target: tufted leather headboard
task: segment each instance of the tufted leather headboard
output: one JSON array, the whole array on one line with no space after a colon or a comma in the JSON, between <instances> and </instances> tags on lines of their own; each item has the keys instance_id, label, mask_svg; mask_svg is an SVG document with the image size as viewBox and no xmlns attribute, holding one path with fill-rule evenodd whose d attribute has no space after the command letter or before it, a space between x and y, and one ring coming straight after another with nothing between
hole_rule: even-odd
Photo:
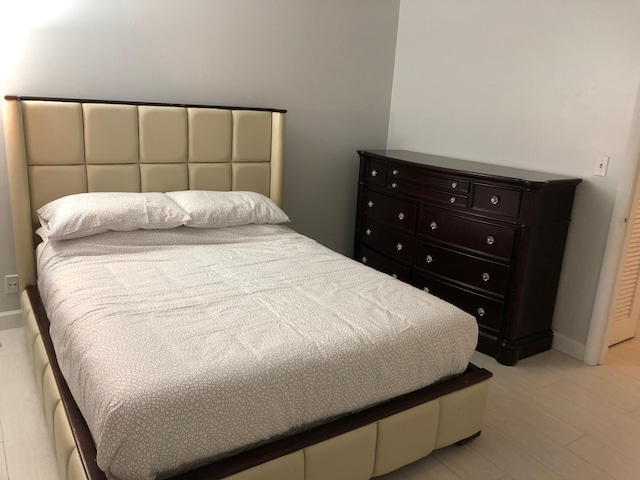
<instances>
[{"instance_id":1,"label":"tufted leather headboard","mask_svg":"<svg viewBox=\"0 0 640 480\"><path fill-rule=\"evenodd\" d=\"M4 122L16 257L21 290L36 282L33 233L37 225L36 210L48 202L68 194L103 191L146 192L150 191L205 190L233 190L256 191L270 197L275 203L282 205L285 117L285 110L251 108L67 99L53 99L7 96L4 102Z\"/></svg>"}]
</instances>

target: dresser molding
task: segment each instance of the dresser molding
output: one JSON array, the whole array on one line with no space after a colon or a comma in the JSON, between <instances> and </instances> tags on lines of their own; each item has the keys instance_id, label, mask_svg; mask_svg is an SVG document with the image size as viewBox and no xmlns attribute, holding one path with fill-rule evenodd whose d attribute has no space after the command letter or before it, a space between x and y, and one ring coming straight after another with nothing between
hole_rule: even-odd
<instances>
[{"instance_id":1,"label":"dresser molding","mask_svg":"<svg viewBox=\"0 0 640 480\"><path fill-rule=\"evenodd\" d=\"M518 360L551 348L553 337L551 324L575 189L582 179L400 150L358 151L360 161L354 259L443 298L476 316L480 330L477 350L492 356L505 365L515 365Z\"/></svg>"}]
</instances>

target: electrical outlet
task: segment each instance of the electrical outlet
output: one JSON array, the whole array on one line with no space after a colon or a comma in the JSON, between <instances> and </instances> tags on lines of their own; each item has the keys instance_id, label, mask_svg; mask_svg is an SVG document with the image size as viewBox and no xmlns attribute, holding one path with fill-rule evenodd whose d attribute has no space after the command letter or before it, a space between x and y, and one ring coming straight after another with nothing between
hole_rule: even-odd
<instances>
[{"instance_id":1,"label":"electrical outlet","mask_svg":"<svg viewBox=\"0 0 640 480\"><path fill-rule=\"evenodd\" d=\"M12 275L6 275L5 278L5 293L8 294L15 293L19 293L18 277L17 273Z\"/></svg>"},{"instance_id":2,"label":"electrical outlet","mask_svg":"<svg viewBox=\"0 0 640 480\"><path fill-rule=\"evenodd\" d=\"M606 176L609 160L609 156L599 157L596 167L594 174L594 175L599 176Z\"/></svg>"}]
</instances>

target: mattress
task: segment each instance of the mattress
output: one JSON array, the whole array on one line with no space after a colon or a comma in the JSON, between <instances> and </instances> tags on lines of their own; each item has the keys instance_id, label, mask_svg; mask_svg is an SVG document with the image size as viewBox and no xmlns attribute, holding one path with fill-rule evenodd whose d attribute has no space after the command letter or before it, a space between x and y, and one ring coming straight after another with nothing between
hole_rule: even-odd
<instances>
[{"instance_id":1,"label":"mattress","mask_svg":"<svg viewBox=\"0 0 640 480\"><path fill-rule=\"evenodd\" d=\"M248 225L221 229L180 229L113 232L73 240L44 242L38 249L38 285L51 325L51 335L62 372L92 434L97 450L97 463L110 479L158 479L386 400L463 372L475 347L478 333L475 318L431 295L342 256L281 225Z\"/></svg>"}]
</instances>

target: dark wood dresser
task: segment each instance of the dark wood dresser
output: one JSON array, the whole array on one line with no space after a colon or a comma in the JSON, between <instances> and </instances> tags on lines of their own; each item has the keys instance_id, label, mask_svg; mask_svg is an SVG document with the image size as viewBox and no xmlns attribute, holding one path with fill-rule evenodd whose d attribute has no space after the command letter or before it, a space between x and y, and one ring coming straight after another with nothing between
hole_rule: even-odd
<instances>
[{"instance_id":1,"label":"dark wood dresser","mask_svg":"<svg viewBox=\"0 0 640 480\"><path fill-rule=\"evenodd\" d=\"M477 350L495 357L502 364L515 365L519 359L550 349L552 342L551 324L575 189L581 179L405 151L359 151L360 163L354 258L456 305L476 317L480 330Z\"/></svg>"}]
</instances>

